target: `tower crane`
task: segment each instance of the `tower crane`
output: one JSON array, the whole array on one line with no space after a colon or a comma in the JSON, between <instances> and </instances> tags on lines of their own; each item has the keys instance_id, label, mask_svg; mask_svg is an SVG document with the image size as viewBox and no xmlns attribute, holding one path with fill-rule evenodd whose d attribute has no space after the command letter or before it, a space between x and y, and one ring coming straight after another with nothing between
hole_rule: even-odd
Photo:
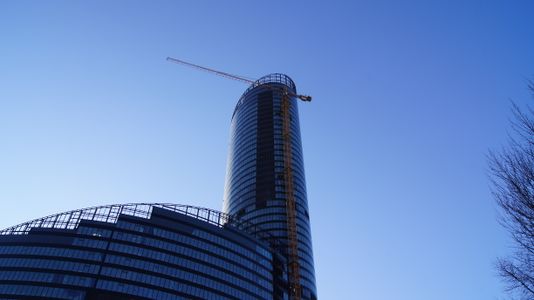
<instances>
[{"instance_id":1,"label":"tower crane","mask_svg":"<svg viewBox=\"0 0 534 300\"><path fill-rule=\"evenodd\" d=\"M266 83L260 85L271 90L281 91L282 97L281 114L283 122L282 131L284 150L284 181L286 189L286 206L288 237L288 261L289 283L289 290L292 300L301 300L300 267L298 252L297 225L296 224L296 201L294 193L293 176L291 165L292 160L290 114L291 98L297 98L303 101L309 102L312 98L311 96L295 94L286 87L281 87ZM167 61L187 66L241 82L247 84L254 84L256 81L225 72L216 70L198 65L171 57L167 57Z\"/></svg>"},{"instance_id":2,"label":"tower crane","mask_svg":"<svg viewBox=\"0 0 534 300\"><path fill-rule=\"evenodd\" d=\"M167 56L166 60L177 64L181 64L187 66L200 70L210 73L238 81L247 84L254 84L255 80L248 79L241 76L236 75L221 71L216 70L188 62ZM311 101L313 97L306 95L301 95L295 94L288 90L283 91L288 94L286 96L294 97L307 102ZM282 88L275 87L269 84L263 84L268 88L276 90L281 90Z\"/></svg>"}]
</instances>

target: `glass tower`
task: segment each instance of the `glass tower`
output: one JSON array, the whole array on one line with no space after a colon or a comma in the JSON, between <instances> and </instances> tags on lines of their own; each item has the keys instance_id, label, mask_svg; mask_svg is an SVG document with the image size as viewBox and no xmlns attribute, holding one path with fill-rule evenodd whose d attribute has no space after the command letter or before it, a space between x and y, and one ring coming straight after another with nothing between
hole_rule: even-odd
<instances>
[{"instance_id":1,"label":"glass tower","mask_svg":"<svg viewBox=\"0 0 534 300\"><path fill-rule=\"evenodd\" d=\"M234 111L231 122L229 154L228 158L223 208L224 212L238 217L255 226L253 230L264 232L276 237L282 244L287 244L288 230L287 231L286 190L284 178L284 153L282 103L283 90L286 89L296 95L296 87L292 79L283 74L272 74L261 78L249 87L240 98ZM290 165L293 176L293 192L296 203L298 251L303 299L316 299L316 291L310 226L307 199L297 102L297 98L292 98L290 103L291 157Z\"/></svg>"}]
</instances>

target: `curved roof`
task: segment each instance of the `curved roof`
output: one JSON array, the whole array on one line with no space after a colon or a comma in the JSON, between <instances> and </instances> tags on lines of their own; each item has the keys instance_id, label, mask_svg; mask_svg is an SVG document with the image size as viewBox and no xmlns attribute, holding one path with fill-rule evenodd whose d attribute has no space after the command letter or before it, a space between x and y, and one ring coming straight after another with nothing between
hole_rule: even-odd
<instances>
[{"instance_id":1,"label":"curved roof","mask_svg":"<svg viewBox=\"0 0 534 300\"><path fill-rule=\"evenodd\" d=\"M262 77L257 80L247 88L243 94L244 95L245 94L254 88L261 85L266 84L273 84L271 83L281 84L286 86L291 89L295 94L296 92L296 86L294 82L288 75L280 73L273 73Z\"/></svg>"},{"instance_id":2,"label":"curved roof","mask_svg":"<svg viewBox=\"0 0 534 300\"><path fill-rule=\"evenodd\" d=\"M191 216L217 226L221 227L232 219L230 215L210 209L195 206L165 203L130 203L128 204L117 204L91 207L64 212L51 215L36 219L1 230L0 235L19 234L26 234L33 228L70 229L76 229L81 220L97 221L108 223L116 223L120 214L127 215L149 219L151 215L153 207L157 207L180 213L186 215Z\"/></svg>"},{"instance_id":3,"label":"curved roof","mask_svg":"<svg viewBox=\"0 0 534 300\"><path fill-rule=\"evenodd\" d=\"M276 240L272 235L265 233L258 233L258 226L242 220L234 216L218 211L206 208L188 205L165 203L130 203L126 204L116 204L84 208L55 214L36 219L0 230L0 235L18 235L27 234L34 228L63 229L73 230L77 228L82 220L95 221L109 223L117 223L120 215L126 215L149 219L151 216L153 208L155 207L182 214L219 227L231 227L248 233L262 240L271 243L276 249L279 246Z\"/></svg>"}]
</instances>

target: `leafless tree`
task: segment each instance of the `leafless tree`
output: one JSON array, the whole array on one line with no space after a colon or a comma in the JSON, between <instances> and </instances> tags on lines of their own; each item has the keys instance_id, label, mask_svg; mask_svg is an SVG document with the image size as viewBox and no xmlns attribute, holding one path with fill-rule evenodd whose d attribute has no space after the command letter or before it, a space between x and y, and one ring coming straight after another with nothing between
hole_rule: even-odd
<instances>
[{"instance_id":1,"label":"leafless tree","mask_svg":"<svg viewBox=\"0 0 534 300\"><path fill-rule=\"evenodd\" d=\"M492 191L500 210L500 223L510 232L514 245L515 252L507 258L498 258L496 266L499 274L505 282L509 291L523 299L534 299L534 110L530 107L522 111L517 105L513 103L513 112L512 129L509 145L500 152L490 152L489 157L489 165L492 184ZM530 92L534 98L534 82L530 81L528 85Z\"/></svg>"}]
</instances>

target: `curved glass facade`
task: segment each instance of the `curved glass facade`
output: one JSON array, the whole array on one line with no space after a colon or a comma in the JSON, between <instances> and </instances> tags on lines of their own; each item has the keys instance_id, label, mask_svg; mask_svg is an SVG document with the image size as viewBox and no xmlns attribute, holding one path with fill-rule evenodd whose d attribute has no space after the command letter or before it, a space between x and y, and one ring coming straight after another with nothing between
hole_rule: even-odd
<instances>
[{"instance_id":1,"label":"curved glass facade","mask_svg":"<svg viewBox=\"0 0 534 300\"><path fill-rule=\"evenodd\" d=\"M288 297L278 285L288 278L284 271L284 260L282 256L272 252L269 246L252 235L246 233L234 219L224 214L205 209L183 206L141 204L99 207L50 216L0 231L0 298L27 298L38 297L55 299L283 299Z\"/></svg>"},{"instance_id":2,"label":"curved glass facade","mask_svg":"<svg viewBox=\"0 0 534 300\"><path fill-rule=\"evenodd\" d=\"M236 216L255 225L254 231L266 232L276 237L283 243L287 244L286 190L283 176L284 168L284 144L282 132L283 121L281 111L282 91L276 87L289 90L296 94L295 84L288 76L281 74L271 74L260 79L245 92L236 106L231 123L229 154L228 158L223 208L224 212ZM297 212L297 230L302 292L303 299L316 299L316 293L312 246L306 190L297 101L294 97L290 104L291 151L292 155L291 168L293 176L293 183Z\"/></svg>"}]
</instances>

